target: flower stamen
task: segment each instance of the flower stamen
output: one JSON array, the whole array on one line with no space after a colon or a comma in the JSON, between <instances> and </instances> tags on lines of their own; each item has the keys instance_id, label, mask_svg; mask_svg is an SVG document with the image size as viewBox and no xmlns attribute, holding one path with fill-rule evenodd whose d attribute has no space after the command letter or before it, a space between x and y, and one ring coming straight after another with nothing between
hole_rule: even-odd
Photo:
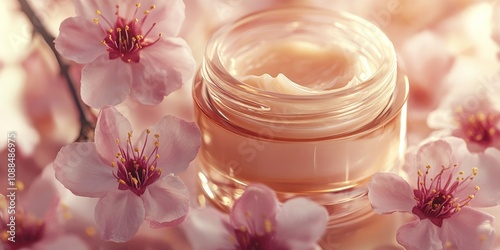
<instances>
[{"instance_id":1,"label":"flower stamen","mask_svg":"<svg viewBox=\"0 0 500 250\"><path fill-rule=\"evenodd\" d=\"M158 152L159 138L155 136L156 140L153 142L154 148L152 149L149 157L143 154L147 152L148 138L151 132L147 130L145 139L142 148L137 147L133 147L132 142L131 144L132 133L128 133L126 148L121 147L118 143L119 152L115 156L120 159L117 164L118 168L113 168L113 174L118 181L119 185L118 188L122 190L129 189L137 195L139 196L143 194L147 186L159 179L162 173L161 169L157 169L157 160L159 156ZM113 162L112 165L116 165ZM154 155L157 157L152 157Z\"/></svg>"},{"instance_id":2,"label":"flower stamen","mask_svg":"<svg viewBox=\"0 0 500 250\"><path fill-rule=\"evenodd\" d=\"M460 107L455 109L455 118L459 125L459 130L467 141L472 142L484 144L487 146L491 144L494 137L499 135L497 128L495 126L496 122L500 119L500 115L492 112L477 111L471 112L464 111L464 109Z\"/></svg>"},{"instance_id":3,"label":"flower stamen","mask_svg":"<svg viewBox=\"0 0 500 250\"><path fill-rule=\"evenodd\" d=\"M474 187L471 194L464 198L456 197L456 194L469 187L470 183L478 173L478 169L474 167L469 175L464 177L464 171L459 171L454 178L455 171L458 165L454 163L453 167L441 167L441 171L433 178L431 178L427 182L427 177L431 168L428 164L424 175L420 170L417 171L418 175L417 180L418 188L414 190L414 197L418 204L413 208L412 212L417 215L421 219L430 219L432 223L440 227L442 224L443 219L451 217L454 214L458 212L472 200L480 189L478 185ZM447 174L447 179L444 175ZM442 179L445 178L445 183Z\"/></svg>"},{"instance_id":4,"label":"flower stamen","mask_svg":"<svg viewBox=\"0 0 500 250\"><path fill-rule=\"evenodd\" d=\"M149 15L156 7L155 5L151 5L148 9L144 11L144 17L140 20L136 17L141 5L140 3L135 3L135 11L131 19L120 16L119 6L116 4L116 20L114 25L102 15L101 11L96 10L97 17L93 19L93 22L101 27L104 34L105 32L105 37L101 42L109 53L109 59L114 59L121 58L124 62L129 63L133 62L138 63L140 59L140 50L155 44L161 38L161 33L159 33L158 38L151 41L147 38L156 25L154 22L146 31L144 36L143 30L144 31L143 27ZM109 29L104 28L100 23L100 18L102 18L109 27Z\"/></svg>"}]
</instances>

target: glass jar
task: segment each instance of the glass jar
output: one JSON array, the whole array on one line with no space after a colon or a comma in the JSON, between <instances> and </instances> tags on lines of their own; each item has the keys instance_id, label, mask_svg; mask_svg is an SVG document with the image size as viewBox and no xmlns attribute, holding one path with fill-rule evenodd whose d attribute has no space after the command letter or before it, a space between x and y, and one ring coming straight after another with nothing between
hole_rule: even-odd
<instances>
[{"instance_id":1,"label":"glass jar","mask_svg":"<svg viewBox=\"0 0 500 250\"><path fill-rule=\"evenodd\" d=\"M408 86L406 79L398 70L395 52L392 43L376 26L356 16L342 12L302 7L274 9L252 14L223 27L209 40L201 68L195 80L193 91L196 120L203 134L202 145L197 160L199 182L204 192L216 204L228 209L249 183L263 183L274 189L282 200L297 196L306 196L325 206L330 211L330 227L341 227L363 219L371 214L366 185L375 172L388 170L398 166L405 149L406 123L406 105Z\"/></svg>"}]
</instances>

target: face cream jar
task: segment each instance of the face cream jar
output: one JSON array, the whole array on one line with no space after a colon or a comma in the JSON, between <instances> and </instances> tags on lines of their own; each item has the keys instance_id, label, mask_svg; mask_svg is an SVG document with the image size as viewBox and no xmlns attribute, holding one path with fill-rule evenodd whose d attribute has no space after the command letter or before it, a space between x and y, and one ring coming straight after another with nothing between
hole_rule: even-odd
<instances>
[{"instance_id":1,"label":"face cream jar","mask_svg":"<svg viewBox=\"0 0 500 250\"><path fill-rule=\"evenodd\" d=\"M263 183L274 189L282 200L297 196L305 196L325 206L330 214L330 227L339 227L356 222L370 215L366 184L375 172L388 170L397 166L405 150L407 83L406 79L398 70L395 51L392 44L379 28L369 22L348 13L304 7L268 10L247 16L221 28L208 43L201 68L195 80L193 91L196 121L202 132L202 145L197 159L199 183L206 196L218 206L229 208L248 183Z\"/></svg>"}]
</instances>

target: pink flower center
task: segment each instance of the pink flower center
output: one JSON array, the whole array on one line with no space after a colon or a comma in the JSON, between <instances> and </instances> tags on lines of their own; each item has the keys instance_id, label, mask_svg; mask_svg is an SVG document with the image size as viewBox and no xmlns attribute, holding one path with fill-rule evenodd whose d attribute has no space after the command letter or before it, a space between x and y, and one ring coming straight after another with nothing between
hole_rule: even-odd
<instances>
[{"instance_id":1,"label":"pink flower center","mask_svg":"<svg viewBox=\"0 0 500 250\"><path fill-rule=\"evenodd\" d=\"M147 186L150 185L160 178L162 171L161 169L157 169L157 160L159 157L158 151L159 141L159 135L155 133L154 137L156 138L152 152L145 152L146 146L148 143L148 138L151 132L147 130L147 134L142 149L132 146L131 141L132 134L128 133L127 145L125 149L120 146L118 138L116 141L120 151L116 154L117 162L112 162L113 174L119 183L118 188L121 190L130 190L140 197L145 191Z\"/></svg>"},{"instance_id":2,"label":"pink flower center","mask_svg":"<svg viewBox=\"0 0 500 250\"><path fill-rule=\"evenodd\" d=\"M418 188L414 190L414 197L418 204L411 211L421 219L429 219L434 224L439 227L441 227L443 220L450 217L454 214L460 211L462 207L468 205L475 195L480 189L477 185L474 187L471 194L464 198L456 197L456 194L467 188L471 189L470 184L478 172L478 168L472 168L472 173L465 177L463 171L459 171L458 174L454 175L457 166L456 164L452 167L442 167L441 171L433 178L428 178L429 170L431 166L426 166L426 171L424 174L418 169L418 178L417 182ZM447 178L443 177L445 173L449 174ZM447 173L447 171L451 171L451 173Z\"/></svg>"},{"instance_id":3,"label":"pink flower center","mask_svg":"<svg viewBox=\"0 0 500 250\"><path fill-rule=\"evenodd\" d=\"M473 113L469 112L464 112L462 108L458 108L455 113L455 118L460 125L460 130L461 136L468 141L483 144L488 147L493 141L494 137L498 135L498 131L496 127L495 128L495 123L499 120L500 116L498 114L490 113L477 112Z\"/></svg>"},{"instance_id":4,"label":"pink flower center","mask_svg":"<svg viewBox=\"0 0 500 250\"><path fill-rule=\"evenodd\" d=\"M271 221L267 220L265 222L266 229L265 227L266 233L262 235L258 235L249 231L247 228L243 227L239 229L234 230L237 242L238 242L238 250L264 250L271 249L271 243L274 237L274 232L272 229Z\"/></svg>"},{"instance_id":5,"label":"pink flower center","mask_svg":"<svg viewBox=\"0 0 500 250\"><path fill-rule=\"evenodd\" d=\"M1 229L0 239L4 246L8 249L14 249L28 248L35 243L37 243L42 237L44 233L45 229L45 225L43 221L27 214L21 209L16 210L15 228L14 230L15 236L14 238L15 242L10 241L9 239L12 235L10 226L8 224L10 220L5 221L5 219L11 218L8 215L4 220L0 220L2 222Z\"/></svg>"},{"instance_id":6,"label":"pink flower center","mask_svg":"<svg viewBox=\"0 0 500 250\"><path fill-rule=\"evenodd\" d=\"M154 44L159 40L162 34L160 32L157 39L153 41L147 40L147 37L156 24L155 22L145 33L142 33L145 20L147 19L151 11L155 10L155 5L149 6L151 7L143 12L144 16L141 20L136 17L140 7L140 3L137 3L133 17L129 20L119 15L119 6L116 4L116 20L114 25L104 17L100 11L96 9L96 14L100 16L105 22L108 27L106 28L100 23L99 18L94 18L94 23L100 26L103 31L106 35L101 42L109 53L109 59L121 58L125 62L133 62L138 63L140 60L140 52L141 50Z\"/></svg>"}]
</instances>

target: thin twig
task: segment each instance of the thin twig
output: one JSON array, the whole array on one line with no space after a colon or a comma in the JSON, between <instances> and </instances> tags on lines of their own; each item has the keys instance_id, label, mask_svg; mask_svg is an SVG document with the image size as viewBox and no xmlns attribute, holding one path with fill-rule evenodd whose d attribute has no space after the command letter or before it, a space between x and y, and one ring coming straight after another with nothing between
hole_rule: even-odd
<instances>
[{"instance_id":1,"label":"thin twig","mask_svg":"<svg viewBox=\"0 0 500 250\"><path fill-rule=\"evenodd\" d=\"M28 0L18 0L21 7L21 11L23 11L33 25L35 31L41 35L46 43L52 51L56 59L59 66L60 72L65 79L70 91L70 93L79 113L80 125L80 132L79 136L75 141L86 141L93 140L94 122L89 121L83 106L81 102L69 73L69 65L65 63L57 51L54 42L55 38L50 34L36 14L33 9L27 1Z\"/></svg>"}]
</instances>

